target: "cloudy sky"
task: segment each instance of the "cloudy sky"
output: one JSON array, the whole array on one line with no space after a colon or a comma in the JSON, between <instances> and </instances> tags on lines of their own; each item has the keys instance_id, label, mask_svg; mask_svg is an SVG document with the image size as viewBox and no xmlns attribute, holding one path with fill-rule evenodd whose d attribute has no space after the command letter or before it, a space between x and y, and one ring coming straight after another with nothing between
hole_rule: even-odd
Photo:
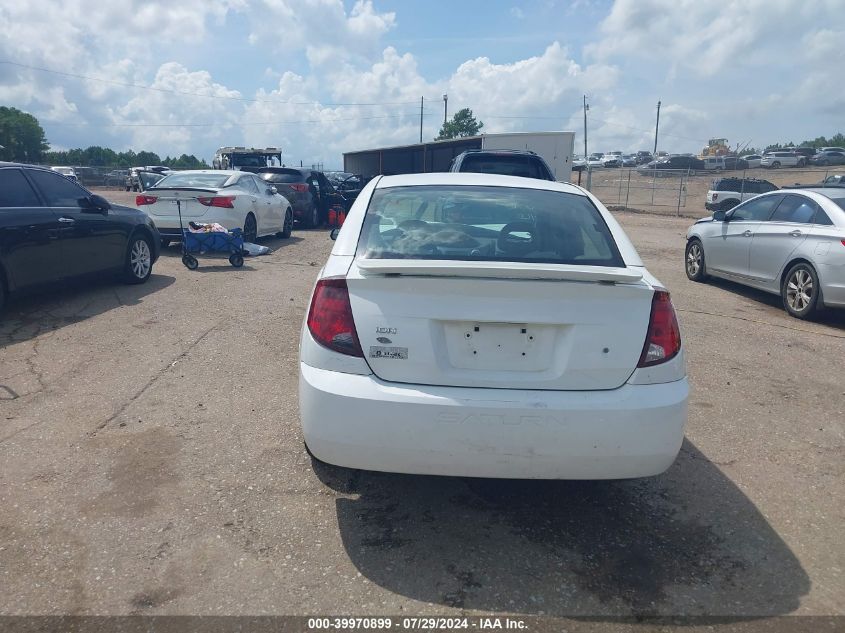
<instances>
[{"instance_id":1,"label":"cloudy sky","mask_svg":"<svg viewBox=\"0 0 845 633\"><path fill-rule=\"evenodd\" d=\"M0 104L18 107L38 116L54 149L94 145L151 150L163 155L194 154L209 159L219 145L274 145L283 147L286 162L323 162L327 168L340 168L344 151L417 142L419 135L419 101L424 96L424 138L434 138L443 120L443 94L447 92L449 113L470 106L488 131L576 130L576 148L582 148L582 95L588 95L590 151L650 149L652 143L656 101L662 100L660 149L697 152L711 136L757 145L845 132L845 12L842 0L615 0L457 0L113 0L0 0Z\"/></svg>"}]
</instances>

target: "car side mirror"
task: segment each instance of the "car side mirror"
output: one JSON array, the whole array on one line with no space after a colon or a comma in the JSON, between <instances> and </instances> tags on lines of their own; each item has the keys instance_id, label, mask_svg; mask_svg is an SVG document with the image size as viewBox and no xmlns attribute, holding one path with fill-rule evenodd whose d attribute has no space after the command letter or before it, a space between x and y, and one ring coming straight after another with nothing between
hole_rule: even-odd
<instances>
[{"instance_id":1,"label":"car side mirror","mask_svg":"<svg viewBox=\"0 0 845 633\"><path fill-rule=\"evenodd\" d=\"M723 210L718 210L713 213L713 220L719 222L723 222L728 221L727 212Z\"/></svg>"},{"instance_id":2,"label":"car side mirror","mask_svg":"<svg viewBox=\"0 0 845 633\"><path fill-rule=\"evenodd\" d=\"M340 230L340 228L336 227L331 230L331 231L329 235L330 239L334 241L336 240L339 234Z\"/></svg>"},{"instance_id":3,"label":"car side mirror","mask_svg":"<svg viewBox=\"0 0 845 633\"><path fill-rule=\"evenodd\" d=\"M267 190L267 194L270 195L274 195L278 193L278 189L274 186L270 186Z\"/></svg>"},{"instance_id":4,"label":"car side mirror","mask_svg":"<svg viewBox=\"0 0 845 633\"><path fill-rule=\"evenodd\" d=\"M105 214L111 207L111 204L103 197L97 194L91 194L90 196L80 199L80 205L83 212L101 213Z\"/></svg>"}]
</instances>

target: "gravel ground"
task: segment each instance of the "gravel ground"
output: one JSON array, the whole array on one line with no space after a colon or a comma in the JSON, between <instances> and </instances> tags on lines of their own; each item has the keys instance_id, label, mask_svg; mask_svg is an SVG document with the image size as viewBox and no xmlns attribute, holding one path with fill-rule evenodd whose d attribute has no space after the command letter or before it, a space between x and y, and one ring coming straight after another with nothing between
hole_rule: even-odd
<instances>
[{"instance_id":1,"label":"gravel ground","mask_svg":"<svg viewBox=\"0 0 845 633\"><path fill-rule=\"evenodd\" d=\"M718 614L722 615L845 614L845 550L843 546L845 389L841 371L845 348L845 315L836 314L817 324L786 317L777 299L729 283L693 284L683 276L682 255L687 220L622 213L621 219L650 268L673 292L685 339L692 390L687 439L675 464L660 477L628 482L504 482L350 472L314 466L303 448L297 409L297 340L312 283L332 244L324 231L295 231L291 240L264 240L273 253L249 261L242 269L205 259L194 273L180 265L178 247L167 248L146 286L123 286L106 281L74 285L10 303L0 327L0 614L451 614L480 612L559 615Z\"/></svg>"}]
</instances>

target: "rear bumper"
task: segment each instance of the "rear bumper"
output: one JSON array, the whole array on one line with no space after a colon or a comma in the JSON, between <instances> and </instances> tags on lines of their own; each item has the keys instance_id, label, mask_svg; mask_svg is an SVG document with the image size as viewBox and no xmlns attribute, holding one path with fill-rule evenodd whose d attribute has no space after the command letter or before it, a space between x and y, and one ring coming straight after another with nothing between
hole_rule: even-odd
<instances>
[{"instance_id":1,"label":"rear bumper","mask_svg":"<svg viewBox=\"0 0 845 633\"><path fill-rule=\"evenodd\" d=\"M828 265L822 264L818 266L818 271L824 304L828 307L835 307L840 308L845 307L845 266L841 265Z\"/></svg>"},{"instance_id":2,"label":"rear bumper","mask_svg":"<svg viewBox=\"0 0 845 633\"><path fill-rule=\"evenodd\" d=\"M227 210L211 208L202 215L182 215L182 226L187 230L189 222L206 223L219 223L227 229L242 228L244 223L244 217L241 217L232 210ZM159 215L149 214L150 218L154 221L162 237L175 238L181 238L180 221L178 215Z\"/></svg>"},{"instance_id":3,"label":"rear bumper","mask_svg":"<svg viewBox=\"0 0 845 633\"><path fill-rule=\"evenodd\" d=\"M389 472L476 477L558 479L614 479L656 475L670 467L681 446L687 414L688 380L654 385L625 385L615 390L583 392L512 390L423 386L386 383L371 375L356 375L323 370L301 363L299 389L302 427L306 442L316 458L339 466Z\"/></svg>"}]
</instances>

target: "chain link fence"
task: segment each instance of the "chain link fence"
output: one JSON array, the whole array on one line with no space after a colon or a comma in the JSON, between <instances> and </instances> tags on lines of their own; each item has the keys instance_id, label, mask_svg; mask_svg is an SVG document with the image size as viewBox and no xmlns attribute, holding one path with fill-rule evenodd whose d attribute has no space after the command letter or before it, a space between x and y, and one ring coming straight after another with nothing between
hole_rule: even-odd
<instances>
[{"instance_id":1,"label":"chain link fence","mask_svg":"<svg viewBox=\"0 0 845 633\"><path fill-rule=\"evenodd\" d=\"M700 217L708 213L705 208L707 191L712 188L713 181L720 178L755 179L766 180L780 188L798 184L820 184L829 178L839 175L845 176L845 166L822 168L770 169L760 168L734 171L670 170L607 168L580 172L580 185L588 189L610 208L679 216ZM574 182L579 182L579 174L573 174Z\"/></svg>"}]
</instances>

